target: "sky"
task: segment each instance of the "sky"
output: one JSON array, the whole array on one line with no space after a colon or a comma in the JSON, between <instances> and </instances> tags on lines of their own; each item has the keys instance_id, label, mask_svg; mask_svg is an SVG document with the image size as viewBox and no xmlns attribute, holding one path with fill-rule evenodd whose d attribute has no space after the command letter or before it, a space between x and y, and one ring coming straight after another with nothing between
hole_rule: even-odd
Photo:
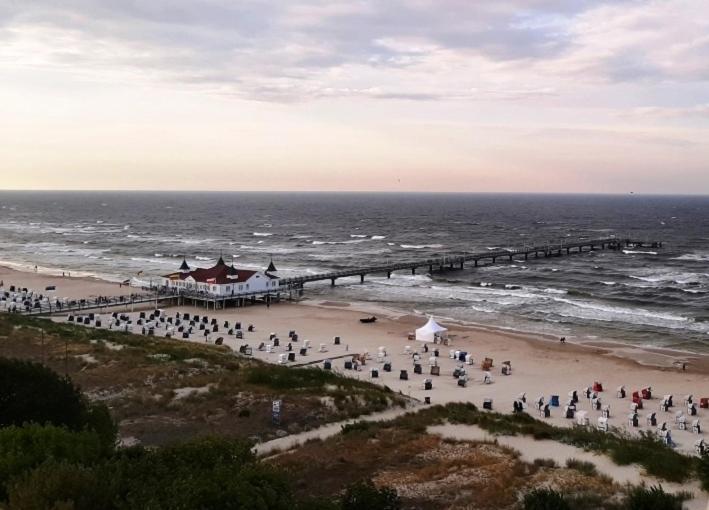
<instances>
[{"instance_id":1,"label":"sky","mask_svg":"<svg viewBox=\"0 0 709 510\"><path fill-rule=\"evenodd\" d=\"M709 2L705 0L622 1L580 0L284 0L0 0L0 189L281 190L650 193L709 194Z\"/></svg>"}]
</instances>

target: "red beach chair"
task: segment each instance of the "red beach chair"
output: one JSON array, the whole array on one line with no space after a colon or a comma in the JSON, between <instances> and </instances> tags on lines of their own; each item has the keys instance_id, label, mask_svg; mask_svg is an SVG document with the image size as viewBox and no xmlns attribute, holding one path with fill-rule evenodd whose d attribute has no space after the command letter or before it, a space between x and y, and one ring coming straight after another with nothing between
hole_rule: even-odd
<instances>
[{"instance_id":1,"label":"red beach chair","mask_svg":"<svg viewBox=\"0 0 709 510\"><path fill-rule=\"evenodd\" d=\"M700 408L709 408L709 398L700 398L700 405L699 403Z\"/></svg>"},{"instance_id":2,"label":"red beach chair","mask_svg":"<svg viewBox=\"0 0 709 510\"><path fill-rule=\"evenodd\" d=\"M638 391L634 391L632 395L632 402L638 405L638 409L642 409L643 407L642 399Z\"/></svg>"},{"instance_id":3,"label":"red beach chair","mask_svg":"<svg viewBox=\"0 0 709 510\"><path fill-rule=\"evenodd\" d=\"M593 391L596 392L601 392L603 391L603 387L601 382L594 382L593 385Z\"/></svg>"},{"instance_id":4,"label":"red beach chair","mask_svg":"<svg viewBox=\"0 0 709 510\"><path fill-rule=\"evenodd\" d=\"M647 388L642 389L642 398L648 400L652 398L651 395L651 388L649 387Z\"/></svg>"}]
</instances>

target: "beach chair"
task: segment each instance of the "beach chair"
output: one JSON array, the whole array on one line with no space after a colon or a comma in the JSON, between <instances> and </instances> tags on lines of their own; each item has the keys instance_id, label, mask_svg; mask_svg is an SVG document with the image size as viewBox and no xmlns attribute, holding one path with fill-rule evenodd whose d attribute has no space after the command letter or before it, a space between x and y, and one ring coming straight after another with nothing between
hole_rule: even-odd
<instances>
[{"instance_id":1,"label":"beach chair","mask_svg":"<svg viewBox=\"0 0 709 510\"><path fill-rule=\"evenodd\" d=\"M321 343L319 346L318 352L322 353L327 352L326 345L327 344Z\"/></svg>"},{"instance_id":2,"label":"beach chair","mask_svg":"<svg viewBox=\"0 0 709 510\"><path fill-rule=\"evenodd\" d=\"M462 374L464 375L460 375L457 379L457 385L460 387L466 387L467 385L468 378L466 374Z\"/></svg>"},{"instance_id":3,"label":"beach chair","mask_svg":"<svg viewBox=\"0 0 709 510\"><path fill-rule=\"evenodd\" d=\"M422 374L422 365L417 363L418 364L415 364L413 369L415 374Z\"/></svg>"},{"instance_id":4,"label":"beach chair","mask_svg":"<svg viewBox=\"0 0 709 510\"><path fill-rule=\"evenodd\" d=\"M483 409L492 411L493 407L493 400L490 398L485 398L483 401Z\"/></svg>"},{"instance_id":5,"label":"beach chair","mask_svg":"<svg viewBox=\"0 0 709 510\"><path fill-rule=\"evenodd\" d=\"M273 352L273 348L272 344L267 344L266 347L266 351L267 353L271 353Z\"/></svg>"},{"instance_id":6,"label":"beach chair","mask_svg":"<svg viewBox=\"0 0 709 510\"><path fill-rule=\"evenodd\" d=\"M540 417L548 418L551 416L549 404L545 404L542 409L539 410Z\"/></svg>"},{"instance_id":7,"label":"beach chair","mask_svg":"<svg viewBox=\"0 0 709 510\"><path fill-rule=\"evenodd\" d=\"M632 393L632 402L636 407L636 409L642 409L643 407L642 398L639 393L639 392L636 391Z\"/></svg>"},{"instance_id":8,"label":"beach chair","mask_svg":"<svg viewBox=\"0 0 709 510\"><path fill-rule=\"evenodd\" d=\"M468 353L460 350L457 357L458 361L465 363L468 355Z\"/></svg>"},{"instance_id":9,"label":"beach chair","mask_svg":"<svg viewBox=\"0 0 709 510\"><path fill-rule=\"evenodd\" d=\"M224 341L223 337L218 337L215 341L215 345L219 346L222 345L223 345L223 341Z\"/></svg>"},{"instance_id":10,"label":"beach chair","mask_svg":"<svg viewBox=\"0 0 709 510\"><path fill-rule=\"evenodd\" d=\"M695 440L694 447L695 452L699 457L704 456L707 452L707 447L705 443L704 439L700 439L696 441Z\"/></svg>"},{"instance_id":11,"label":"beach chair","mask_svg":"<svg viewBox=\"0 0 709 510\"><path fill-rule=\"evenodd\" d=\"M684 405L687 406L691 405L693 402L693 395L691 394L684 396Z\"/></svg>"},{"instance_id":12,"label":"beach chair","mask_svg":"<svg viewBox=\"0 0 709 510\"><path fill-rule=\"evenodd\" d=\"M483 384L490 384L494 381L490 372L485 372L484 375L483 380Z\"/></svg>"},{"instance_id":13,"label":"beach chair","mask_svg":"<svg viewBox=\"0 0 709 510\"><path fill-rule=\"evenodd\" d=\"M438 364L437 358L435 356L431 356L429 359L429 366L434 367L432 366L437 366Z\"/></svg>"},{"instance_id":14,"label":"beach chair","mask_svg":"<svg viewBox=\"0 0 709 510\"><path fill-rule=\"evenodd\" d=\"M599 393L599 392L603 392L603 387L601 382L596 381L596 382L593 383L593 391Z\"/></svg>"},{"instance_id":15,"label":"beach chair","mask_svg":"<svg viewBox=\"0 0 709 510\"><path fill-rule=\"evenodd\" d=\"M281 364L286 364L287 362L287 353L281 353L283 354L279 354L279 358L278 363Z\"/></svg>"},{"instance_id":16,"label":"beach chair","mask_svg":"<svg viewBox=\"0 0 709 510\"><path fill-rule=\"evenodd\" d=\"M669 403L667 399L663 399L663 400L660 405L660 409L665 412L669 412L669 407L670 407Z\"/></svg>"},{"instance_id":17,"label":"beach chair","mask_svg":"<svg viewBox=\"0 0 709 510\"><path fill-rule=\"evenodd\" d=\"M311 341L306 339L306 340L303 341L303 348L308 349L311 347Z\"/></svg>"},{"instance_id":18,"label":"beach chair","mask_svg":"<svg viewBox=\"0 0 709 510\"><path fill-rule=\"evenodd\" d=\"M658 435L661 435L661 433L667 431L668 429L667 424L666 422L662 422L657 429Z\"/></svg>"},{"instance_id":19,"label":"beach chair","mask_svg":"<svg viewBox=\"0 0 709 510\"><path fill-rule=\"evenodd\" d=\"M392 370L392 368L391 363L387 362L385 362L382 367L383 371L387 372L391 372Z\"/></svg>"},{"instance_id":20,"label":"beach chair","mask_svg":"<svg viewBox=\"0 0 709 510\"><path fill-rule=\"evenodd\" d=\"M677 425L679 430L686 430L687 428L687 420L686 416L683 415L677 418Z\"/></svg>"},{"instance_id":21,"label":"beach chair","mask_svg":"<svg viewBox=\"0 0 709 510\"><path fill-rule=\"evenodd\" d=\"M379 376L379 372L378 368L373 367L372 369L371 367L370 374L371 378L378 378Z\"/></svg>"},{"instance_id":22,"label":"beach chair","mask_svg":"<svg viewBox=\"0 0 709 510\"><path fill-rule=\"evenodd\" d=\"M601 399L597 397L598 398L593 398L591 401L591 406L592 410L596 410L597 411L601 409Z\"/></svg>"},{"instance_id":23,"label":"beach chair","mask_svg":"<svg viewBox=\"0 0 709 510\"><path fill-rule=\"evenodd\" d=\"M436 376L440 376L440 366L436 365L430 367L430 375Z\"/></svg>"},{"instance_id":24,"label":"beach chair","mask_svg":"<svg viewBox=\"0 0 709 510\"><path fill-rule=\"evenodd\" d=\"M655 412L651 412L646 418L646 420L647 426L652 427L656 427L657 425L657 421L656 414Z\"/></svg>"},{"instance_id":25,"label":"beach chair","mask_svg":"<svg viewBox=\"0 0 709 510\"><path fill-rule=\"evenodd\" d=\"M696 434L701 434L701 429L699 419L696 419L692 421L692 432Z\"/></svg>"},{"instance_id":26,"label":"beach chair","mask_svg":"<svg viewBox=\"0 0 709 510\"><path fill-rule=\"evenodd\" d=\"M332 368L332 362L329 360L325 360L323 363L323 369L326 370L331 370Z\"/></svg>"},{"instance_id":27,"label":"beach chair","mask_svg":"<svg viewBox=\"0 0 709 510\"><path fill-rule=\"evenodd\" d=\"M652 397L652 389L651 387L647 387L647 388L642 389L642 398L646 400L650 400Z\"/></svg>"},{"instance_id":28,"label":"beach chair","mask_svg":"<svg viewBox=\"0 0 709 510\"><path fill-rule=\"evenodd\" d=\"M517 399L526 404L526 392L523 392L518 395Z\"/></svg>"},{"instance_id":29,"label":"beach chair","mask_svg":"<svg viewBox=\"0 0 709 510\"><path fill-rule=\"evenodd\" d=\"M493 359L489 358L486 357L483 362L482 366L482 370L485 371L489 371L493 366Z\"/></svg>"},{"instance_id":30,"label":"beach chair","mask_svg":"<svg viewBox=\"0 0 709 510\"><path fill-rule=\"evenodd\" d=\"M307 354L307 348L302 348L299 350L299 354L302 356L306 356Z\"/></svg>"},{"instance_id":31,"label":"beach chair","mask_svg":"<svg viewBox=\"0 0 709 510\"><path fill-rule=\"evenodd\" d=\"M619 398L624 399L626 396L626 391L625 386L619 386L617 389L617 398Z\"/></svg>"},{"instance_id":32,"label":"beach chair","mask_svg":"<svg viewBox=\"0 0 709 510\"><path fill-rule=\"evenodd\" d=\"M578 411L576 414L576 424L579 426L588 426L590 423L587 411Z\"/></svg>"},{"instance_id":33,"label":"beach chair","mask_svg":"<svg viewBox=\"0 0 709 510\"><path fill-rule=\"evenodd\" d=\"M501 370L501 374L507 376L511 375L512 369L510 361L506 361L502 363Z\"/></svg>"},{"instance_id":34,"label":"beach chair","mask_svg":"<svg viewBox=\"0 0 709 510\"><path fill-rule=\"evenodd\" d=\"M472 355L468 354L466 354L465 359L466 360L464 360L467 365L473 365L474 363L474 361Z\"/></svg>"},{"instance_id":35,"label":"beach chair","mask_svg":"<svg viewBox=\"0 0 709 510\"><path fill-rule=\"evenodd\" d=\"M279 347L280 345L280 341L278 337L275 337L272 342L273 346L275 347Z\"/></svg>"},{"instance_id":36,"label":"beach chair","mask_svg":"<svg viewBox=\"0 0 709 510\"><path fill-rule=\"evenodd\" d=\"M690 416L696 416L697 414L697 408L695 403L692 403L687 406L687 411Z\"/></svg>"},{"instance_id":37,"label":"beach chair","mask_svg":"<svg viewBox=\"0 0 709 510\"><path fill-rule=\"evenodd\" d=\"M353 366L353 362L350 360L344 362L344 369L347 370L352 370Z\"/></svg>"},{"instance_id":38,"label":"beach chair","mask_svg":"<svg viewBox=\"0 0 709 510\"><path fill-rule=\"evenodd\" d=\"M549 404L553 407L558 407L560 406L560 402L559 395L551 395L550 398Z\"/></svg>"},{"instance_id":39,"label":"beach chair","mask_svg":"<svg viewBox=\"0 0 709 510\"><path fill-rule=\"evenodd\" d=\"M401 370L400 373L399 379L402 380L408 380L408 371L406 370Z\"/></svg>"},{"instance_id":40,"label":"beach chair","mask_svg":"<svg viewBox=\"0 0 709 510\"><path fill-rule=\"evenodd\" d=\"M433 386L432 379L425 379L422 386L424 390L432 390Z\"/></svg>"},{"instance_id":41,"label":"beach chair","mask_svg":"<svg viewBox=\"0 0 709 510\"><path fill-rule=\"evenodd\" d=\"M413 354L412 353L412 351L411 346L407 345L406 345L404 350L404 354L409 355Z\"/></svg>"},{"instance_id":42,"label":"beach chair","mask_svg":"<svg viewBox=\"0 0 709 510\"><path fill-rule=\"evenodd\" d=\"M296 356L294 352L289 352L288 355L288 361L290 362L294 362L296 358Z\"/></svg>"},{"instance_id":43,"label":"beach chair","mask_svg":"<svg viewBox=\"0 0 709 510\"><path fill-rule=\"evenodd\" d=\"M578 396L578 392L575 390L573 390L568 393L569 398L570 398L572 403L574 404L578 403L579 399Z\"/></svg>"},{"instance_id":44,"label":"beach chair","mask_svg":"<svg viewBox=\"0 0 709 510\"><path fill-rule=\"evenodd\" d=\"M699 403L699 407L705 409L709 408L709 397L701 397Z\"/></svg>"},{"instance_id":45,"label":"beach chair","mask_svg":"<svg viewBox=\"0 0 709 510\"><path fill-rule=\"evenodd\" d=\"M638 414L634 412L628 415L628 426L633 428L637 428L639 424Z\"/></svg>"},{"instance_id":46,"label":"beach chair","mask_svg":"<svg viewBox=\"0 0 709 510\"><path fill-rule=\"evenodd\" d=\"M603 405L601 409L601 416L609 419L610 417L610 406L608 405Z\"/></svg>"},{"instance_id":47,"label":"beach chair","mask_svg":"<svg viewBox=\"0 0 709 510\"><path fill-rule=\"evenodd\" d=\"M663 400L668 403L668 407L673 407L673 395L669 394L663 397Z\"/></svg>"},{"instance_id":48,"label":"beach chair","mask_svg":"<svg viewBox=\"0 0 709 510\"><path fill-rule=\"evenodd\" d=\"M541 410L543 407L545 403L544 398L545 397L541 396L536 400L535 405L535 406L537 410Z\"/></svg>"},{"instance_id":49,"label":"beach chair","mask_svg":"<svg viewBox=\"0 0 709 510\"><path fill-rule=\"evenodd\" d=\"M597 429L601 431L606 432L609 430L608 422L608 418L604 417L599 417L598 420L597 425Z\"/></svg>"}]
</instances>

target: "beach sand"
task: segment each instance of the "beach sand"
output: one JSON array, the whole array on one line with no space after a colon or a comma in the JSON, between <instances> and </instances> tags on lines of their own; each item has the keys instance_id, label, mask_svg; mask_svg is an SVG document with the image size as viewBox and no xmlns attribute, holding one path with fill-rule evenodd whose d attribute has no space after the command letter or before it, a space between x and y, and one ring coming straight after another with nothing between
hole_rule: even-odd
<instances>
[{"instance_id":1,"label":"beach sand","mask_svg":"<svg viewBox=\"0 0 709 510\"><path fill-rule=\"evenodd\" d=\"M288 331L296 330L300 341L293 346L296 353L306 339L312 343L306 356L296 355L296 365L311 364L322 367L322 360L332 359L333 369L348 376L369 380L371 366L380 368L379 378L372 380L422 401L429 396L433 404L466 401L481 407L484 399L492 398L494 411L511 412L514 399L522 392L527 393L528 413L538 416L532 404L540 396L559 395L562 408L552 408L551 423L568 427L574 421L563 418L562 411L569 390L577 390L580 398L579 410L587 410L591 425L596 425L600 412L591 410L581 391L598 380L603 384L602 403L610 405L610 426L627 428L631 392L650 386L653 390L653 399L645 402L645 409L640 411L640 430L655 430L645 424L647 413L655 411L659 422L667 422L678 449L692 454L694 442L700 437L689 431L676 430L675 412L682 409L686 415L685 395L693 394L697 403L700 397L709 397L709 365L706 357L658 349L642 349L599 340L591 344L560 343L552 339L497 330L446 323L451 339L450 347L440 346L440 376L429 376L429 354L422 354L423 375L414 374L411 356L405 354L406 345L417 351L424 347L421 343L407 339L407 335L426 322L425 318L374 307L370 304L337 302L320 300L305 300L299 303L281 302L271 306L259 305L215 311L191 306L168 309L167 316L174 316L178 311L218 318L220 329L224 320L256 325L256 332L246 333L243 341L227 336L223 329L210 335L207 341L212 342L220 335L233 350L246 343L253 347L255 357L276 364L288 341ZM131 289L119 289L118 285L90 279L59 278L4 270L0 274L5 283L43 289L45 285L57 285L57 295L72 297L115 294L119 291L130 293ZM448 357L449 349L465 351L473 355L474 365L466 367L471 380L466 388L459 387L451 373L458 363ZM368 351L373 357L361 371L344 370L344 362L349 355ZM394 371L385 374L375 359L380 345L386 349ZM269 333L276 333L282 346L271 353L255 350L261 342L268 343ZM483 384L481 361L486 357L493 358L493 384ZM675 406L667 413L659 411L660 398L666 394L673 394ZM709 410L700 409L697 417L686 416L689 429L693 419L698 418L703 425L709 426ZM513 370L510 376L501 376L500 369L503 360L510 360ZM380 318L375 324L361 324L359 318L376 314ZM626 386L628 398L616 398L616 387ZM677 360L690 360L687 371L683 371L674 364ZM426 378L433 379L433 390L425 391L421 385ZM399 380L399 371L408 369L409 380ZM189 340L197 342L206 342L198 332ZM335 335L342 337L340 346L332 344ZM317 352L320 344L325 344L327 352ZM157 335L165 334L165 329L157 329ZM54 319L64 321L64 316Z\"/></svg>"}]
</instances>

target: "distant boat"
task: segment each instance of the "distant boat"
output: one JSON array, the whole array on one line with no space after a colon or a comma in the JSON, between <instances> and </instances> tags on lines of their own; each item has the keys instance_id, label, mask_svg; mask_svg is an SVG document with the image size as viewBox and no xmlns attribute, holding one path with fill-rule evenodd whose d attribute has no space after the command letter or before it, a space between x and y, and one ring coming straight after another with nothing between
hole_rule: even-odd
<instances>
[{"instance_id":1,"label":"distant boat","mask_svg":"<svg viewBox=\"0 0 709 510\"><path fill-rule=\"evenodd\" d=\"M370 316L372 317L365 318L361 318L360 321L362 323L372 323L376 322L377 318L374 316Z\"/></svg>"}]
</instances>

